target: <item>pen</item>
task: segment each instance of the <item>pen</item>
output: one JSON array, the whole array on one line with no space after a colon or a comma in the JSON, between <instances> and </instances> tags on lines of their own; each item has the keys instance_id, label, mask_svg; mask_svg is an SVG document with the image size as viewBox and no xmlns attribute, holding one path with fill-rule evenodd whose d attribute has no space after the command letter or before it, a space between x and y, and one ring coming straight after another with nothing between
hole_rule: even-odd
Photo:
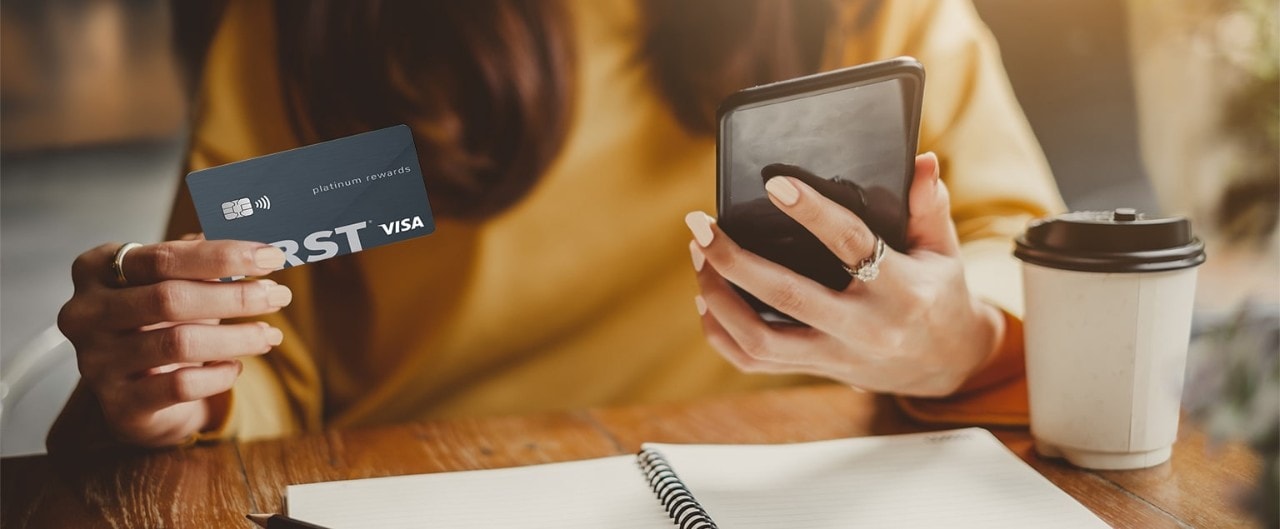
<instances>
[{"instance_id":1,"label":"pen","mask_svg":"<svg viewBox=\"0 0 1280 529\"><path fill-rule=\"evenodd\" d=\"M267 529L326 529L326 528L313 524L290 518L282 515L274 514L247 514L246 517L258 526Z\"/></svg>"}]
</instances>

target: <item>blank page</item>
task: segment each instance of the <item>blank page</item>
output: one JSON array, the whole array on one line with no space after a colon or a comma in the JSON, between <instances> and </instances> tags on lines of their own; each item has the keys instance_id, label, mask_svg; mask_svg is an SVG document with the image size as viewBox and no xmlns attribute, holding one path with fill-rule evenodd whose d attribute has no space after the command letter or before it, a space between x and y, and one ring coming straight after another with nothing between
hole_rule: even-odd
<instances>
[{"instance_id":1,"label":"blank page","mask_svg":"<svg viewBox=\"0 0 1280 529\"><path fill-rule=\"evenodd\" d=\"M808 528L1026 528L1106 528L1104 522L1032 469L984 429L974 428L944 432L846 439L786 445L689 445L645 444L661 452L721 529Z\"/></svg>"},{"instance_id":2,"label":"blank page","mask_svg":"<svg viewBox=\"0 0 1280 529\"><path fill-rule=\"evenodd\" d=\"M364 528L398 529L403 528L588 529L608 528L627 529L667 529L673 526L654 495L646 486L634 456L627 455L599 459L513 468L352 480L289 486L287 490L289 516L333 529Z\"/></svg>"}]
</instances>

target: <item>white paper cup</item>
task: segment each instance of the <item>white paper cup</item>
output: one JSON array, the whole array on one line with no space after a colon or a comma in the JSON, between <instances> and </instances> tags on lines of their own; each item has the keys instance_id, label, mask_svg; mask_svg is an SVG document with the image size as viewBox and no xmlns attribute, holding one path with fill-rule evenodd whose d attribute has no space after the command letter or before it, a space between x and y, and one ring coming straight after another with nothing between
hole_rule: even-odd
<instances>
[{"instance_id":1,"label":"white paper cup","mask_svg":"<svg viewBox=\"0 0 1280 529\"><path fill-rule=\"evenodd\" d=\"M1176 437L1195 289L1196 267L1204 260L1203 245L1192 236L1186 219L1145 219L1128 209L1115 212L1079 212L1035 222L1019 240L1016 255L1022 260L1026 310L1024 322L1031 430L1041 456L1062 457L1076 466L1095 469L1129 469L1151 467L1168 460Z\"/></svg>"}]
</instances>

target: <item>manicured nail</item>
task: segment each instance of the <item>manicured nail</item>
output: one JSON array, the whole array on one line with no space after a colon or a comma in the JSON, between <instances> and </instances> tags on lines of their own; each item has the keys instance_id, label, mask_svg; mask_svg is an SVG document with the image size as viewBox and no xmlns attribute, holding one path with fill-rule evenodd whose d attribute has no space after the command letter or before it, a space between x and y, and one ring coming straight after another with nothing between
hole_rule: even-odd
<instances>
[{"instance_id":1,"label":"manicured nail","mask_svg":"<svg viewBox=\"0 0 1280 529\"><path fill-rule=\"evenodd\" d=\"M283 267L286 257L282 251L273 246L268 246L255 251L254 257L255 263L259 268L269 270L277 270Z\"/></svg>"},{"instance_id":2,"label":"manicured nail","mask_svg":"<svg viewBox=\"0 0 1280 529\"><path fill-rule=\"evenodd\" d=\"M700 272L705 264L705 255L696 244L691 241L689 247L695 271Z\"/></svg>"},{"instance_id":3,"label":"manicured nail","mask_svg":"<svg viewBox=\"0 0 1280 529\"><path fill-rule=\"evenodd\" d=\"M707 306L704 298L700 295L696 295L694 300L697 311L699 315L705 315L707 311Z\"/></svg>"},{"instance_id":4,"label":"manicured nail","mask_svg":"<svg viewBox=\"0 0 1280 529\"><path fill-rule=\"evenodd\" d=\"M286 306L292 301L292 292L288 287L281 285L269 285L267 292L267 299L269 306L278 308Z\"/></svg>"},{"instance_id":5,"label":"manicured nail","mask_svg":"<svg viewBox=\"0 0 1280 529\"><path fill-rule=\"evenodd\" d=\"M281 344L283 340L283 332L278 328L268 326L265 332L268 343L273 346L277 346Z\"/></svg>"},{"instance_id":6,"label":"manicured nail","mask_svg":"<svg viewBox=\"0 0 1280 529\"><path fill-rule=\"evenodd\" d=\"M713 219L701 211L695 211L686 215L685 220L695 239L700 246L706 247L711 243L714 236L710 226Z\"/></svg>"},{"instance_id":7,"label":"manicured nail","mask_svg":"<svg viewBox=\"0 0 1280 529\"><path fill-rule=\"evenodd\" d=\"M785 177L777 176L769 179L765 184L765 188L769 194L785 205L789 206L793 205L798 201L799 195L799 190Z\"/></svg>"}]
</instances>

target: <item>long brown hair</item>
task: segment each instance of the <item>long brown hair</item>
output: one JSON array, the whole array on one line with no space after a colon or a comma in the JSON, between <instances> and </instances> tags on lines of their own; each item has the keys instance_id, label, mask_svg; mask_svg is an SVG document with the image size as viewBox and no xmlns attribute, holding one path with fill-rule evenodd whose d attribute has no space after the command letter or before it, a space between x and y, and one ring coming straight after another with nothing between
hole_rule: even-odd
<instances>
[{"instance_id":1,"label":"long brown hair","mask_svg":"<svg viewBox=\"0 0 1280 529\"><path fill-rule=\"evenodd\" d=\"M400 123L411 124L434 209L441 215L479 219L500 212L525 195L561 148L570 118L574 66L572 32L563 2L551 0L366 0L275 0L276 36L283 97L299 142L309 143ZM719 100L736 89L817 71L837 14L834 0L655 0L642 4L647 30L638 62L647 60L655 85L683 126L697 134L714 133L714 110ZM173 2L177 43L194 80L227 0ZM858 19L866 20L877 2L866 2Z\"/></svg>"}]
</instances>

